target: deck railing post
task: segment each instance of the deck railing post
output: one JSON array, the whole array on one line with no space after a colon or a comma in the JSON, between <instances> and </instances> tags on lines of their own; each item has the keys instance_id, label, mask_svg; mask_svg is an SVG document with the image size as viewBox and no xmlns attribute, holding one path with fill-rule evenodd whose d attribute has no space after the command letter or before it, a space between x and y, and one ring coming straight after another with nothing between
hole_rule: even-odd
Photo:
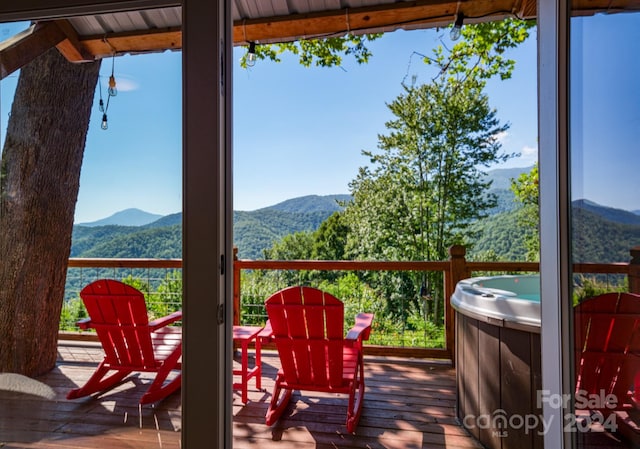
<instances>
[{"instance_id":1,"label":"deck railing post","mask_svg":"<svg viewBox=\"0 0 640 449\"><path fill-rule=\"evenodd\" d=\"M634 293L640 294L640 245L635 247L631 248L630 252L631 258L628 269L629 269L628 277L629 285L629 292Z\"/></svg>"},{"instance_id":2,"label":"deck railing post","mask_svg":"<svg viewBox=\"0 0 640 449\"><path fill-rule=\"evenodd\" d=\"M238 248L234 246L233 251L233 325L240 325L241 317L241 309L240 305L241 291L241 271L238 264L234 263L238 260L237 253L238 255Z\"/></svg>"},{"instance_id":3,"label":"deck railing post","mask_svg":"<svg viewBox=\"0 0 640 449\"><path fill-rule=\"evenodd\" d=\"M452 362L455 364L454 350L455 346L455 336L454 329L455 323L453 310L450 302L456 286L457 282L470 276L465 257L466 253L466 248L461 245L454 245L449 248L450 262L450 266L449 271L445 273L445 329L446 347L450 355Z\"/></svg>"},{"instance_id":4,"label":"deck railing post","mask_svg":"<svg viewBox=\"0 0 640 449\"><path fill-rule=\"evenodd\" d=\"M466 248L461 245L454 245L449 248L450 262L450 279L446 286L448 290L447 294L448 296L452 295L458 282L463 279L470 277L470 272L467 265L465 255L466 257Z\"/></svg>"}]
</instances>

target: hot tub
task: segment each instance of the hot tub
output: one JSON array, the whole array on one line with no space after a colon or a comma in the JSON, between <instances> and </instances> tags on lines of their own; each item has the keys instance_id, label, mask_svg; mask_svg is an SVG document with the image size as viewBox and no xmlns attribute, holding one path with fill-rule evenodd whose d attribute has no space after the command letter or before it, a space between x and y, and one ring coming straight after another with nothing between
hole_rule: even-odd
<instances>
[{"instance_id":1,"label":"hot tub","mask_svg":"<svg viewBox=\"0 0 640 449\"><path fill-rule=\"evenodd\" d=\"M538 448L543 446L543 429L542 412L538 405L538 392L541 388L540 307L539 275L526 276L503 276L470 278L459 282L451 299L451 303L456 312L456 331L457 415L462 425L484 445L492 449L505 449L515 446L519 449Z\"/></svg>"}]
</instances>

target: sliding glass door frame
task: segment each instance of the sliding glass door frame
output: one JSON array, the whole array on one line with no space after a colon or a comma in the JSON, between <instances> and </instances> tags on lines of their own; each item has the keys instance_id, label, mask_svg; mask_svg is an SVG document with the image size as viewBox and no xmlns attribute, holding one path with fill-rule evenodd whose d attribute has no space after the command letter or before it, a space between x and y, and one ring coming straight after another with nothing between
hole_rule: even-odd
<instances>
[{"instance_id":1,"label":"sliding glass door frame","mask_svg":"<svg viewBox=\"0 0 640 449\"><path fill-rule=\"evenodd\" d=\"M560 395L570 391L573 377L573 370L570 343L572 335L570 301L565 300L571 295L569 214L570 210L570 177L568 151L568 125L569 11L570 4L565 0L538 0L538 87L539 165L540 247L541 305L542 388L545 395ZM542 401L544 419L550 425L544 436L545 447L559 449L572 447L571 433L564 432L564 409L557 407L557 401Z\"/></svg>"},{"instance_id":2,"label":"sliding glass door frame","mask_svg":"<svg viewBox=\"0 0 640 449\"><path fill-rule=\"evenodd\" d=\"M231 447L231 380L229 374L231 351L230 339L232 307L225 306L231 303L232 270L231 121L231 5L229 1L185 0L23 0L19 2L4 2L0 4L0 22L21 21L175 6L182 6L183 21L183 294L184 329L183 335L182 443L182 447Z\"/></svg>"}]
</instances>

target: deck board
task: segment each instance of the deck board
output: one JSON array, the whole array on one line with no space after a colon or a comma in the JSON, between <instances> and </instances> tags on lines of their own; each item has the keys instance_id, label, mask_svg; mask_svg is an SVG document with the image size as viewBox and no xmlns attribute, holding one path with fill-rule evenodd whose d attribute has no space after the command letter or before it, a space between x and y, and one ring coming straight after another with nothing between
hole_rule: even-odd
<instances>
[{"instance_id":1,"label":"deck board","mask_svg":"<svg viewBox=\"0 0 640 449\"><path fill-rule=\"evenodd\" d=\"M233 447L246 449L369 448L412 449L423 448L446 449L477 449L481 447L456 421L455 370L447 363L383 357L365 357L366 392L362 418L355 434L346 433L346 395L310 392L294 393L291 403L278 423L271 427L264 426L264 419L280 360L275 352L263 351L262 391L257 390L253 381L249 382L249 402L244 406L240 401L240 392L233 393ZM69 401L65 399L67 391L85 382L102 358L100 346L90 342L60 342L57 368L37 380L53 390L54 400L12 391L0 390L0 448L82 449L169 449L180 448L181 408L179 392L174 394L155 406L139 406L138 401L153 375L139 374L97 398L85 398ZM596 435L592 447L614 447L606 436Z\"/></svg>"}]
</instances>

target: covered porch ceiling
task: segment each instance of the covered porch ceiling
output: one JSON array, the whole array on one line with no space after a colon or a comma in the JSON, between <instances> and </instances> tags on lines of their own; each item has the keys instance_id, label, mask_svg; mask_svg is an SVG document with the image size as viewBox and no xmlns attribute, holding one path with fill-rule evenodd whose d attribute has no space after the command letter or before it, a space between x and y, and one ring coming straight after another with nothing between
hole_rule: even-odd
<instances>
[{"instance_id":1,"label":"covered porch ceiling","mask_svg":"<svg viewBox=\"0 0 640 449\"><path fill-rule=\"evenodd\" d=\"M464 14L465 23L498 20L507 17L536 18L537 0L421 0L409 1L387 0L231 0L233 25L233 45L242 45L251 41L264 44L343 35L347 33L359 34L446 26L453 22L458 13ZM115 55L180 50L182 46L182 15L180 6L85 16L78 16L34 23L26 30L0 43L0 80L54 46L71 62L85 62ZM640 10L640 0L573 0L574 15L587 15L635 10Z\"/></svg>"}]
</instances>

